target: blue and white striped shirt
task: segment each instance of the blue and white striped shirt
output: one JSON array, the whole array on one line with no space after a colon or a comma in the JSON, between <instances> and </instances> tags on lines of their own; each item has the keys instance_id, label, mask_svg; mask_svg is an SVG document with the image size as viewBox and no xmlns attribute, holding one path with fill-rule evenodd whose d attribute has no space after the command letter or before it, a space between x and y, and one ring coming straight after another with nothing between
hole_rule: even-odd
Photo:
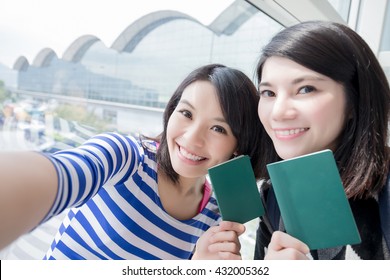
<instances>
[{"instance_id":1,"label":"blue and white striped shirt","mask_svg":"<svg viewBox=\"0 0 390 280\"><path fill-rule=\"evenodd\" d=\"M95 136L82 145L75 149L58 152L52 155L47 155L55 165L59 179L59 192L51 211L45 220L71 206L82 206L70 210L44 259L187 259L191 258L196 241L210 226L217 225L220 221L216 200L212 197L201 212L191 219L183 221L178 220L170 216L163 208L158 194L157 183L157 164L155 158L156 142L147 142L153 148L147 148L134 138L114 133L108 133Z\"/></svg>"}]
</instances>

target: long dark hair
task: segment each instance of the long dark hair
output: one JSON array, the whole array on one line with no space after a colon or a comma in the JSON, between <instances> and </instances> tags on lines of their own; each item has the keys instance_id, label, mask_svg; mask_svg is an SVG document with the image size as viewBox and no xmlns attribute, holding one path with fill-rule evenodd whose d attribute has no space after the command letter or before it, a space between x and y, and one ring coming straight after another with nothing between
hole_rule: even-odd
<instances>
[{"instance_id":1,"label":"long dark hair","mask_svg":"<svg viewBox=\"0 0 390 280\"><path fill-rule=\"evenodd\" d=\"M376 57L367 44L358 34L348 27L338 23L318 21L309 21L287 28L278 33L264 49L257 66L257 79L261 82L263 65L269 57L276 56L287 58L305 67L329 77L343 85L347 98L347 111L351 118L347 121L344 129L339 139L339 146L335 152L335 156L340 172L347 196L359 198L373 196L381 189L385 182L389 168L388 131L390 96L389 84L384 72ZM263 133L261 137L261 143L263 150L261 161L261 165L280 160L269 136ZM267 172L261 175L269 179Z\"/></svg>"},{"instance_id":2,"label":"long dark hair","mask_svg":"<svg viewBox=\"0 0 390 280\"><path fill-rule=\"evenodd\" d=\"M168 102L163 115L163 131L158 137L154 139L160 143L156 156L159 167L173 182L178 182L179 176L173 169L170 158L166 136L168 121L177 106L186 87L197 81L208 81L212 83L216 90L223 114L234 135L237 140L237 153L249 155L254 172L256 177L259 177L260 171L259 167L260 147L259 143L261 127L257 112L257 108L259 99L256 88L252 81L241 71L219 64L209 64L196 69L187 76L178 87Z\"/></svg>"}]
</instances>

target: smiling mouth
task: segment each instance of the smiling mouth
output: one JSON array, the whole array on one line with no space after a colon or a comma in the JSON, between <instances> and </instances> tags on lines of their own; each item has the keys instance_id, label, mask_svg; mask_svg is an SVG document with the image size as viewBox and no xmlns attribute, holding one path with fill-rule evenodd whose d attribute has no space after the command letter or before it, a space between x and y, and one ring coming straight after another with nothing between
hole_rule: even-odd
<instances>
[{"instance_id":1,"label":"smiling mouth","mask_svg":"<svg viewBox=\"0 0 390 280\"><path fill-rule=\"evenodd\" d=\"M296 128L298 129L281 130L275 130L275 134L278 136L289 136L298 134L308 130L308 128Z\"/></svg>"},{"instance_id":2,"label":"smiling mouth","mask_svg":"<svg viewBox=\"0 0 390 280\"><path fill-rule=\"evenodd\" d=\"M193 161L199 161L207 159L205 157L201 157L193 154L184 149L183 147L179 146L179 150L181 155L185 158Z\"/></svg>"}]
</instances>

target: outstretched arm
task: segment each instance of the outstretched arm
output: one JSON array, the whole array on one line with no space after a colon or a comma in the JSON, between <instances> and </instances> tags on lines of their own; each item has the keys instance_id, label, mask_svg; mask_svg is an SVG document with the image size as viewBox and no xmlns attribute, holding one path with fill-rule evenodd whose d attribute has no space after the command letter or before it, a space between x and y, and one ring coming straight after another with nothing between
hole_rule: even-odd
<instances>
[{"instance_id":1,"label":"outstretched arm","mask_svg":"<svg viewBox=\"0 0 390 280\"><path fill-rule=\"evenodd\" d=\"M77 148L60 151L54 154L41 154L37 152L0 152L0 249L41 223L58 214L67 208L81 205L95 195L106 182L110 180L112 184L129 177L138 167L137 160L139 160L138 147L135 139L115 133L105 133L93 137Z\"/></svg>"},{"instance_id":2,"label":"outstretched arm","mask_svg":"<svg viewBox=\"0 0 390 280\"><path fill-rule=\"evenodd\" d=\"M57 175L54 167L50 160L43 155L36 152L0 152L0 249L4 247L23 234L31 230L35 227L42 221L49 211L54 202L57 192Z\"/></svg>"},{"instance_id":3,"label":"outstretched arm","mask_svg":"<svg viewBox=\"0 0 390 280\"><path fill-rule=\"evenodd\" d=\"M241 246L238 238L245 230L245 226L241 224L233 222L222 221L219 226L210 227L199 239L196 245L196 249L192 259L195 260L214 260L221 259L240 260L241 258L240 252Z\"/></svg>"}]
</instances>

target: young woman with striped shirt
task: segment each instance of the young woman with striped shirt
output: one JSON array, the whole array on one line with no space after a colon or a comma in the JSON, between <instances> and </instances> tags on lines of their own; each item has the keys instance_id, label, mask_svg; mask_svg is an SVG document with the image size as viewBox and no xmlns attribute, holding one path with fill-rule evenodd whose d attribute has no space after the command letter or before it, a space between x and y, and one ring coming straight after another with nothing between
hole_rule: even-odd
<instances>
[{"instance_id":1,"label":"young woman with striped shirt","mask_svg":"<svg viewBox=\"0 0 390 280\"><path fill-rule=\"evenodd\" d=\"M61 151L54 154L45 154L34 152L3 153L0 157L1 186L0 195L1 247L67 208L72 208L60 228L44 259L239 259L238 236L245 230L243 225L229 222L222 222L209 184L206 178L208 168L227 160L238 154L249 154L255 173L259 174L259 147L258 142L261 132L260 124L257 118L258 92L248 77L240 71L216 64L198 68L189 74L179 86L168 103L163 118L163 132L157 138L133 137L116 133L108 133L97 135L75 149ZM199 237L208 230L211 237L207 242L202 242L194 255L195 246Z\"/></svg>"}]
</instances>

